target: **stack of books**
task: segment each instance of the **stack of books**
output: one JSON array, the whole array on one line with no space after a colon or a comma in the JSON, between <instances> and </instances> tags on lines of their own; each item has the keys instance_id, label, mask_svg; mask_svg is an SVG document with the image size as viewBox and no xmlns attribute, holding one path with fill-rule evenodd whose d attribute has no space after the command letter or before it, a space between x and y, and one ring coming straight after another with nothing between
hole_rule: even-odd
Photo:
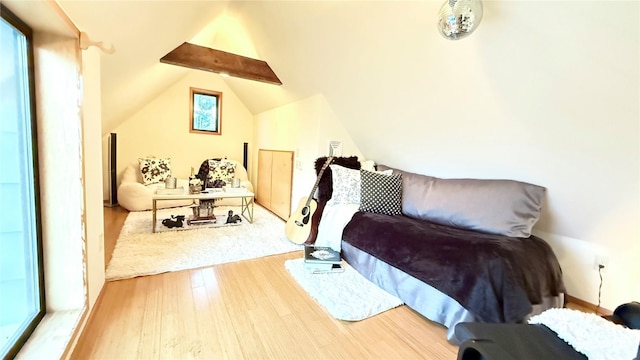
<instances>
[{"instance_id":1,"label":"stack of books","mask_svg":"<svg viewBox=\"0 0 640 360\"><path fill-rule=\"evenodd\" d=\"M306 270L312 273L319 273L342 272L344 271L342 264L340 253L329 247L323 247L311 245L305 245L305 251L304 264Z\"/></svg>"}]
</instances>

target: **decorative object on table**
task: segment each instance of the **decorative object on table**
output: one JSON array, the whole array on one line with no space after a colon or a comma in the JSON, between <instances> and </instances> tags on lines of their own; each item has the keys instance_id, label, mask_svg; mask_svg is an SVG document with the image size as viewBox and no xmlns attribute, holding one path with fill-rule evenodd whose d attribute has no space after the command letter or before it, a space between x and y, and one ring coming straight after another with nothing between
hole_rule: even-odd
<instances>
[{"instance_id":1,"label":"decorative object on table","mask_svg":"<svg viewBox=\"0 0 640 360\"><path fill-rule=\"evenodd\" d=\"M209 200L200 200L199 204L192 206L193 215L189 216L187 223L188 225L197 224L203 224L216 223L217 220L214 214L215 203L215 199L211 199Z\"/></svg>"},{"instance_id":2,"label":"decorative object on table","mask_svg":"<svg viewBox=\"0 0 640 360\"><path fill-rule=\"evenodd\" d=\"M193 215L197 218L204 218L213 216L214 214L213 215L214 206L209 204L204 204L200 203L202 204L192 206Z\"/></svg>"},{"instance_id":3,"label":"decorative object on table","mask_svg":"<svg viewBox=\"0 0 640 360\"><path fill-rule=\"evenodd\" d=\"M446 38L452 40L458 40L466 37L472 33L478 26L482 18L483 12L483 6L481 0L447 0L440 10L437 24L439 32Z\"/></svg>"},{"instance_id":4,"label":"decorative object on table","mask_svg":"<svg viewBox=\"0 0 640 360\"><path fill-rule=\"evenodd\" d=\"M234 224L238 222L241 222L242 220L240 216L236 214L236 215L233 214L233 210L229 210L228 213L227 219L225 223L228 224Z\"/></svg>"},{"instance_id":5,"label":"decorative object on table","mask_svg":"<svg viewBox=\"0 0 640 360\"><path fill-rule=\"evenodd\" d=\"M177 178L176 178L172 176L168 176L165 180L165 188L168 189L176 189L177 183Z\"/></svg>"},{"instance_id":6,"label":"decorative object on table","mask_svg":"<svg viewBox=\"0 0 640 360\"><path fill-rule=\"evenodd\" d=\"M185 219L185 215L176 215L178 216L171 215L171 218L169 218L162 220L162 224L167 227L170 228L179 227L183 227L183 223Z\"/></svg>"},{"instance_id":7,"label":"decorative object on table","mask_svg":"<svg viewBox=\"0 0 640 360\"><path fill-rule=\"evenodd\" d=\"M192 166L191 170L191 174L189 178L189 192L192 194L199 194L202 190L202 181L196 176L194 172L194 168Z\"/></svg>"},{"instance_id":8,"label":"decorative object on table","mask_svg":"<svg viewBox=\"0 0 640 360\"><path fill-rule=\"evenodd\" d=\"M240 186L240 182L241 182L239 178L233 178L232 181L231 187L234 188L239 188Z\"/></svg>"}]
</instances>

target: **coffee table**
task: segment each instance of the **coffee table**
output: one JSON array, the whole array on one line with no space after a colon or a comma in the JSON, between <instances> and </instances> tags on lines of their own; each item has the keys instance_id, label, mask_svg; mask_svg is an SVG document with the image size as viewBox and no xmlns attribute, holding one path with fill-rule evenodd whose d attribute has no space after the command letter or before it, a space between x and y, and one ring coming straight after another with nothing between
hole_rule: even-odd
<instances>
[{"instance_id":1,"label":"coffee table","mask_svg":"<svg viewBox=\"0 0 640 360\"><path fill-rule=\"evenodd\" d=\"M207 200L229 198L241 198L241 214L249 223L253 223L254 203L254 193L249 191L245 188L237 190L232 190L214 191L210 190L196 194L183 193L181 194L154 194L152 197L152 213L153 219L152 232L156 233L157 211L157 202L167 200L180 200L193 199L193 201L198 200Z\"/></svg>"}]
</instances>

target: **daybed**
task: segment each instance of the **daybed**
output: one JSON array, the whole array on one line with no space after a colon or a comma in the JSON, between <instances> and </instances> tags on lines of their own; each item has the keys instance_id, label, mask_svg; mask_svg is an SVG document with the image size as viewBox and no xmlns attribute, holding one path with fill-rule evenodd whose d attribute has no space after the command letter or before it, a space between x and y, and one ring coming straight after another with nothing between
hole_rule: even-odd
<instances>
[{"instance_id":1,"label":"daybed","mask_svg":"<svg viewBox=\"0 0 640 360\"><path fill-rule=\"evenodd\" d=\"M157 189L165 187L165 179L171 175L171 159L167 158L141 158L129 164L124 170L121 183L118 189L118 204L129 211L152 210L152 197ZM198 177L211 188L215 180L236 178L240 178L240 186L244 187L253 193L253 185L248 179L247 171L239 161L223 159L206 159L201 163L198 173ZM165 208L191 205L193 200L171 200L158 202L158 207ZM216 205L239 205L239 199L223 199L216 202ZM188 191L189 180L177 178L177 187ZM221 166L213 166L214 163L220 165L222 161ZM223 180L222 187L227 184Z\"/></svg>"},{"instance_id":2,"label":"daybed","mask_svg":"<svg viewBox=\"0 0 640 360\"><path fill-rule=\"evenodd\" d=\"M520 323L548 308L564 306L564 288L561 268L550 246L543 240L530 234L531 229L538 219L545 189L539 186L507 180L444 179L406 172L380 165L377 169L387 173L361 170L357 158L336 158L319 182L318 193L319 208L324 208L318 229L317 244L340 249L345 260L365 277L405 302L410 307L426 317L448 327L447 338L457 344L453 326L461 322ZM324 164L325 157L316 160L316 171Z\"/></svg>"}]
</instances>

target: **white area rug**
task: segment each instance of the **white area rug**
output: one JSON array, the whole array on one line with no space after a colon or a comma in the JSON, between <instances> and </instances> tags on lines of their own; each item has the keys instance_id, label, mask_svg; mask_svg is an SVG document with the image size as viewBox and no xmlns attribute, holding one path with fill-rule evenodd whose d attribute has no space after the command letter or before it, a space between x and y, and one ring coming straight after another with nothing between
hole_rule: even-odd
<instances>
[{"instance_id":1,"label":"white area rug","mask_svg":"<svg viewBox=\"0 0 640 360\"><path fill-rule=\"evenodd\" d=\"M285 261L285 267L304 290L336 319L351 321L358 321L375 315L403 304L401 300L383 290L365 278L343 260L344 273L332 273L312 274L304 269L304 258Z\"/></svg>"},{"instance_id":2,"label":"white area rug","mask_svg":"<svg viewBox=\"0 0 640 360\"><path fill-rule=\"evenodd\" d=\"M295 244L286 239L284 232L285 223L262 207L254 205L254 220L251 225L244 217L241 225L210 228L194 224L195 230L164 230L162 225L156 230L163 230L156 233L151 233L152 217L151 211L129 213L122 229L106 272L106 280L116 280L194 268L290 252L303 249L302 245ZM191 213L191 208L158 209L157 221L171 216ZM214 212L221 223L229 209L238 211L239 207L219 206Z\"/></svg>"},{"instance_id":3,"label":"white area rug","mask_svg":"<svg viewBox=\"0 0 640 360\"><path fill-rule=\"evenodd\" d=\"M609 321L597 315L566 308L552 308L530 318L529 324L543 324L553 331L562 339L570 345L577 351L585 355L589 359L602 360L634 359L638 351L638 345L640 341L640 330L627 328Z\"/></svg>"}]
</instances>

